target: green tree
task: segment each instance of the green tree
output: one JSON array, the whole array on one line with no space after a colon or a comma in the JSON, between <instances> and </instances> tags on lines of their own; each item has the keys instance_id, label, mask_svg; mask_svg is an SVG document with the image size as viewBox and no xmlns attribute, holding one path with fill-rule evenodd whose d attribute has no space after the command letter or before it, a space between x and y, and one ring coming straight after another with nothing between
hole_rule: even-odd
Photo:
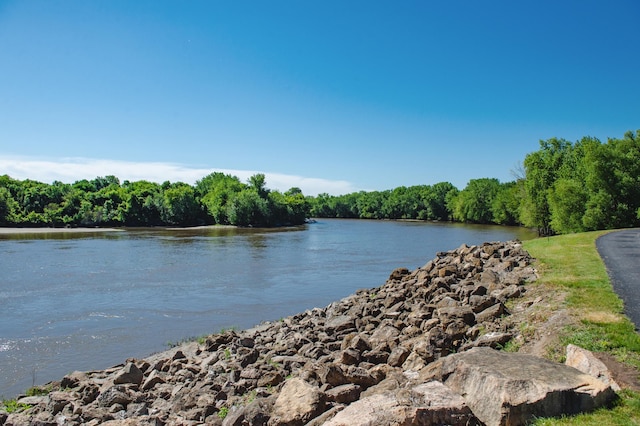
<instances>
[{"instance_id":1,"label":"green tree","mask_svg":"<svg viewBox=\"0 0 640 426\"><path fill-rule=\"evenodd\" d=\"M257 194L262 198L266 198L269 192L269 191L266 187L266 179L264 174L259 173L251 176L248 180L249 187L256 191Z\"/></svg>"},{"instance_id":2,"label":"green tree","mask_svg":"<svg viewBox=\"0 0 640 426\"><path fill-rule=\"evenodd\" d=\"M15 213L16 203L11 194L8 188L0 186L0 225L5 225L13 224L15 220L14 215Z\"/></svg>"},{"instance_id":3,"label":"green tree","mask_svg":"<svg viewBox=\"0 0 640 426\"><path fill-rule=\"evenodd\" d=\"M207 214L212 218L215 223L222 224L230 224L227 214L227 202L246 187L237 177L218 172L214 172L200 180L196 184L196 191L205 207Z\"/></svg>"},{"instance_id":4,"label":"green tree","mask_svg":"<svg viewBox=\"0 0 640 426\"><path fill-rule=\"evenodd\" d=\"M164 209L164 195L162 189L158 184L142 180L135 182L126 184L127 200L126 198L125 223L128 226L157 226L163 224L162 214Z\"/></svg>"},{"instance_id":5,"label":"green tree","mask_svg":"<svg viewBox=\"0 0 640 426\"><path fill-rule=\"evenodd\" d=\"M287 210L287 221L292 224L297 225L304 223L309 216L310 210L310 206L306 198L303 194L300 188L294 187L285 192L284 197Z\"/></svg>"},{"instance_id":6,"label":"green tree","mask_svg":"<svg viewBox=\"0 0 640 426\"><path fill-rule=\"evenodd\" d=\"M480 179L471 179L463 191L460 191L453 201L453 216L456 220L464 222L483 223L493 223L493 213L492 208L494 200L499 192L500 182L494 178L482 178Z\"/></svg>"},{"instance_id":7,"label":"green tree","mask_svg":"<svg viewBox=\"0 0 640 426\"><path fill-rule=\"evenodd\" d=\"M460 191L452 184L448 182L439 182L432 186L429 191L426 205L427 207L427 219L432 220L447 221L451 219L452 215L452 210L449 204L449 200L455 198Z\"/></svg>"},{"instance_id":8,"label":"green tree","mask_svg":"<svg viewBox=\"0 0 640 426\"><path fill-rule=\"evenodd\" d=\"M200 204L197 202L194 189L189 185L182 183L176 183L164 191L163 196L164 201L161 213L161 217L164 222L171 225L176 225L185 226L197 224L200 217Z\"/></svg>"},{"instance_id":9,"label":"green tree","mask_svg":"<svg viewBox=\"0 0 640 426\"><path fill-rule=\"evenodd\" d=\"M369 192L361 191L357 193L356 206L360 214L359 218L368 219L383 219L383 206L388 196L388 191L380 192L382 191L373 191Z\"/></svg>"},{"instance_id":10,"label":"green tree","mask_svg":"<svg viewBox=\"0 0 640 426\"><path fill-rule=\"evenodd\" d=\"M269 211L267 199L262 198L254 189L248 189L235 194L229 201L226 206L228 219L230 224L240 226L264 226L268 223Z\"/></svg>"},{"instance_id":11,"label":"green tree","mask_svg":"<svg viewBox=\"0 0 640 426\"><path fill-rule=\"evenodd\" d=\"M574 179L561 178L556 181L549 193L548 199L551 215L550 225L555 232L562 233L583 232L585 228L583 220L588 195L584 183Z\"/></svg>"},{"instance_id":12,"label":"green tree","mask_svg":"<svg viewBox=\"0 0 640 426\"><path fill-rule=\"evenodd\" d=\"M551 233L550 221L551 215L548 199L549 191L555 182L558 171L562 168L572 144L562 139L553 138L546 141L540 141L540 150L529 154L525 157L524 166L526 175L524 184L525 194L521 211L521 222L527 226L536 227L540 235L546 235Z\"/></svg>"},{"instance_id":13,"label":"green tree","mask_svg":"<svg viewBox=\"0 0 640 426\"><path fill-rule=\"evenodd\" d=\"M518 224L520 214L519 210L521 202L521 182L508 182L501 184L491 206L492 214L492 222L503 225L514 225Z\"/></svg>"},{"instance_id":14,"label":"green tree","mask_svg":"<svg viewBox=\"0 0 640 426\"><path fill-rule=\"evenodd\" d=\"M327 193L321 193L314 197L307 197L310 205L310 216L315 217L329 218L336 217L335 210L332 206L334 196L332 196Z\"/></svg>"},{"instance_id":15,"label":"green tree","mask_svg":"<svg viewBox=\"0 0 640 426\"><path fill-rule=\"evenodd\" d=\"M587 172L586 185L591 194L587 206L583 222L588 229L606 229L636 226L640 225L637 219L637 211L640 206L640 130L635 133L627 132L622 139L609 139L606 144L592 145L585 153L585 160Z\"/></svg>"}]
</instances>

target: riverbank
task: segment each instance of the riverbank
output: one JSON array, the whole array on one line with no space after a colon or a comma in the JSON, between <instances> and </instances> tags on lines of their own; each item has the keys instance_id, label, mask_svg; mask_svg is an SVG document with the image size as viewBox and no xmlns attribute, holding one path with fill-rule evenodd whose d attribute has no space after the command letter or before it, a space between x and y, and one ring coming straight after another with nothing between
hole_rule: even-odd
<instances>
[{"instance_id":1,"label":"riverbank","mask_svg":"<svg viewBox=\"0 0 640 426\"><path fill-rule=\"evenodd\" d=\"M297 424L313 420L311 424L321 424L352 404L400 392L408 386L415 390L422 371L454 352L476 354L474 347L485 346L523 352L536 352L537 326L547 326L540 313L548 313L557 301L543 286L525 284L535 278L528 254L516 243L460 247L456 252L442 253L418 270L396 269L383 287L360 291L323 309L318 308L249 330L212 335L201 343L191 343L143 360L130 360L109 370L71 374L52 387L68 389L72 392L55 392L33 399L20 399L16 403L32 406L28 414L14 416L64 417L69 424L98 423L110 420L178 424L238 424L243 421L253 424ZM288 397L302 393L312 400L307 407L294 406ZM538 319L523 327L525 318ZM466 421L473 419L467 407Z\"/></svg>"},{"instance_id":2,"label":"riverbank","mask_svg":"<svg viewBox=\"0 0 640 426\"><path fill-rule=\"evenodd\" d=\"M113 232L122 231L122 229L116 228L55 228L51 227L35 228L31 227L27 228L8 228L0 227L0 235L32 234L62 233L85 233L108 232Z\"/></svg>"},{"instance_id":3,"label":"riverbank","mask_svg":"<svg viewBox=\"0 0 640 426\"><path fill-rule=\"evenodd\" d=\"M126 231L129 229L138 230L142 229L155 230L178 231L187 231L191 230L195 231L211 229L234 229L239 227L231 225L202 225L204 226L182 227L168 227L128 228L98 227L26 227L22 228L18 227L9 227L11 228L0 227L0 235L31 234L62 233L85 233L108 232L117 232Z\"/></svg>"}]
</instances>

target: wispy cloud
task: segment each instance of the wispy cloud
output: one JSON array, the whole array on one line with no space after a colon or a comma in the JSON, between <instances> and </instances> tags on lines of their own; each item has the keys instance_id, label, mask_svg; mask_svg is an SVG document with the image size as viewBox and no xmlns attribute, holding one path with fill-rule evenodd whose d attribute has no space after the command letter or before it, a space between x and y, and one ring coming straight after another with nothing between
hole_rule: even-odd
<instances>
[{"instance_id":1,"label":"wispy cloud","mask_svg":"<svg viewBox=\"0 0 640 426\"><path fill-rule=\"evenodd\" d=\"M177 164L158 162L132 162L113 160L78 158L42 159L27 157L0 156L0 174L6 174L16 179L30 179L50 183L57 180L68 184L83 179L92 179L98 176L115 175L122 181L127 180L131 181L146 180L160 183L167 181L175 182L179 181L193 184L198 180L213 172L220 172L237 176L243 183L251 176L257 173L264 173L266 177L267 187L276 190L285 191L292 187L300 187L305 195L316 195L320 193L326 193L337 195L358 191L349 181L314 178L263 171L222 169L214 168L198 168Z\"/></svg>"}]
</instances>

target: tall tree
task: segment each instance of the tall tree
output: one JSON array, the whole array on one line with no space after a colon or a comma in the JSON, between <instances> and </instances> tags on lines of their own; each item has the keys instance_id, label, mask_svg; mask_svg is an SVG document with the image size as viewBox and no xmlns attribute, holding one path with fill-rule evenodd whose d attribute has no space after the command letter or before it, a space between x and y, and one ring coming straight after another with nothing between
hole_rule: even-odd
<instances>
[{"instance_id":1,"label":"tall tree","mask_svg":"<svg viewBox=\"0 0 640 426\"><path fill-rule=\"evenodd\" d=\"M561 169L571 145L567 140L553 138L546 141L540 141L540 150L529 154L525 157L524 164L526 176L524 185L525 195L521 212L521 222L528 226L537 228L540 235L545 235L551 233L550 221L551 215L547 196L556 179L557 171Z\"/></svg>"}]
</instances>

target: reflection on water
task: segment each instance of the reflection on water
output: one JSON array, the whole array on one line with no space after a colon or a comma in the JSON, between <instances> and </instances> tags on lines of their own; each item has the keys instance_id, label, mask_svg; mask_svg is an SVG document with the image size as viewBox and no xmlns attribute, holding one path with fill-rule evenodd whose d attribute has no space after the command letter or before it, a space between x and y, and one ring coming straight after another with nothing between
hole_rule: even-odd
<instances>
[{"instance_id":1,"label":"reflection on water","mask_svg":"<svg viewBox=\"0 0 640 426\"><path fill-rule=\"evenodd\" d=\"M345 220L320 220L315 224L283 229L241 229L225 227L181 229L132 229L95 232L0 235L0 396L11 397L32 385L33 376L38 384L57 379L71 371L104 368L120 363L128 357L143 357L187 336L207 334L232 326L246 328L266 320L273 320L318 306L324 306L359 289L382 285L392 270L401 266L413 269L424 264L439 251L454 249L463 243L476 244L488 241L532 238L533 234L524 229L436 223Z\"/></svg>"}]
</instances>

